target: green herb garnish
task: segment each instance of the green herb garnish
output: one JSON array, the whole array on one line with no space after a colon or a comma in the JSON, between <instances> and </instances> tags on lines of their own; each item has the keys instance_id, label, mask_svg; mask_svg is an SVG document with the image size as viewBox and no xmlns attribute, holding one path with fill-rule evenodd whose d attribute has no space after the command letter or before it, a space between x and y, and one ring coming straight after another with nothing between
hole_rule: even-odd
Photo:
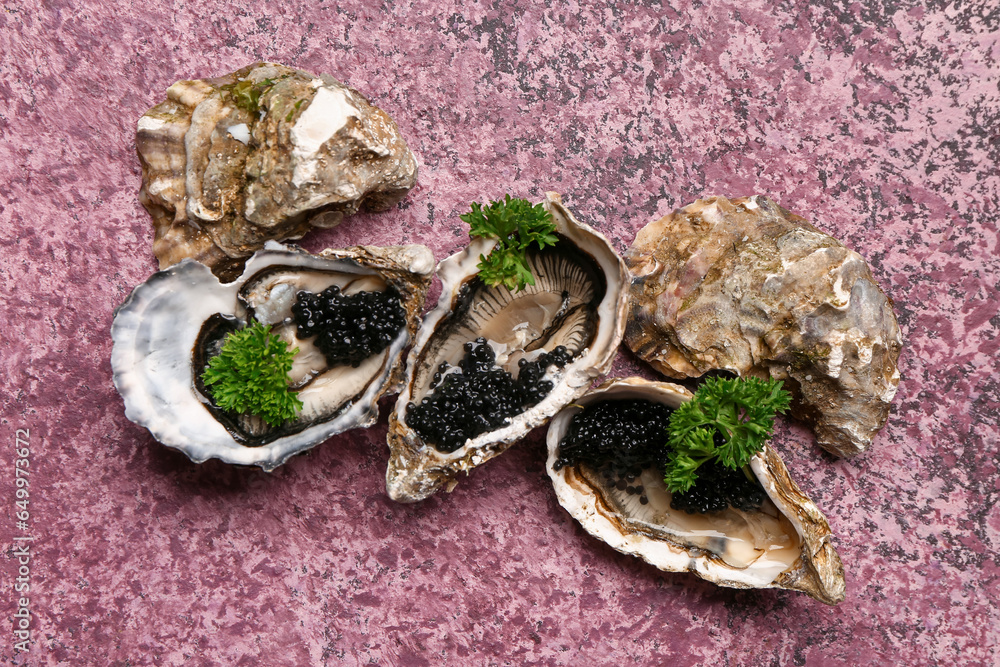
<instances>
[{"instance_id":1,"label":"green herb garnish","mask_svg":"<svg viewBox=\"0 0 1000 667\"><path fill-rule=\"evenodd\" d=\"M471 203L472 211L459 217L470 226L470 236L500 239L488 256L480 255L479 276L489 286L504 284L508 290L523 290L526 285L534 285L535 281L528 267L525 254L531 244L536 243L539 249L555 245L558 239L554 234L556 227L551 214L540 204L532 206L528 201L521 199L512 199L508 193L503 201L493 201L485 209L478 203Z\"/></svg>"},{"instance_id":2,"label":"green herb garnish","mask_svg":"<svg viewBox=\"0 0 1000 667\"><path fill-rule=\"evenodd\" d=\"M288 387L288 376L297 348L290 351L286 342L271 334L268 327L256 321L253 325L231 333L226 337L220 353L211 359L202 377L218 408L260 416L268 425L275 426L295 417L304 404Z\"/></svg>"},{"instance_id":3,"label":"green herb garnish","mask_svg":"<svg viewBox=\"0 0 1000 667\"><path fill-rule=\"evenodd\" d=\"M703 464L713 459L732 469L744 468L755 454L762 450L765 442L772 434L775 414L787 412L791 397L778 380L765 380L751 377L739 379L710 378L698 389L693 398L676 409L670 419L668 443L671 449L666 469L665 482L672 493L686 493L697 481L697 469ZM716 447L714 436L718 431L725 443Z\"/></svg>"}]
</instances>

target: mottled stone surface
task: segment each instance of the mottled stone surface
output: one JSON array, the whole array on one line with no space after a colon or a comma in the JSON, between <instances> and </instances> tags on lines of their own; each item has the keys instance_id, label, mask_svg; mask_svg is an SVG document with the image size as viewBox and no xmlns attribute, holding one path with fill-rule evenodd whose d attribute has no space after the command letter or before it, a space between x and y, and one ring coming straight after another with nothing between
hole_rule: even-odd
<instances>
[{"instance_id":1,"label":"mottled stone surface","mask_svg":"<svg viewBox=\"0 0 1000 667\"><path fill-rule=\"evenodd\" d=\"M0 658L13 664L404 664L729 664L995 664L1000 656L1000 533L998 455L1000 288L1000 92L1000 16L991 0L956 3L799 2L556 4L289 2L112 5L24 0L0 13L0 402L3 448ZM258 60L278 61L345 80L396 119L420 163L420 183L398 207L384 214L362 214L303 242L309 247L421 242L442 258L466 242L458 216L473 198L561 191L569 208L626 248L643 224L705 194L768 194L863 254L896 307L905 341L894 411L869 452L847 462L822 453L806 430L781 424L775 442L796 481L829 518L847 574L847 600L835 609L788 591L727 591L682 574L662 574L591 539L558 507L545 473L541 431L465 479L453 494L406 507L384 496L385 416L371 431L343 434L271 474L209 462L197 467L126 420L109 376L111 309L154 269L150 219L136 198L141 174L133 143L136 120L178 76L211 76ZM31 652L14 655L15 576L14 437L17 428L30 428ZM653 373L623 352L612 373Z\"/></svg>"}]
</instances>

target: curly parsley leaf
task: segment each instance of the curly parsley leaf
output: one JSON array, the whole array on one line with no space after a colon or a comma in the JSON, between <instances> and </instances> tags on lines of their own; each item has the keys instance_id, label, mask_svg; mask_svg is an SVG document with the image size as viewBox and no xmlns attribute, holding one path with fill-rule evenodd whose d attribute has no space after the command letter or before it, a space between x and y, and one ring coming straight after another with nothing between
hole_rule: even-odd
<instances>
[{"instance_id":1,"label":"curly parsley leaf","mask_svg":"<svg viewBox=\"0 0 1000 667\"><path fill-rule=\"evenodd\" d=\"M226 337L220 353L211 359L202 376L203 380L218 408L259 416L272 427L295 417L304 405L288 386L288 376L297 349L289 350L286 342L270 334L270 328L256 321L253 325L231 333Z\"/></svg>"},{"instance_id":2,"label":"curly parsley leaf","mask_svg":"<svg viewBox=\"0 0 1000 667\"><path fill-rule=\"evenodd\" d=\"M491 202L485 209L480 203L471 203L471 212L459 216L462 220L470 225L470 237L497 238L498 242L488 256L481 255L479 266L481 279L487 284L493 286L503 284L507 289L520 291L535 282L528 266L525 253L533 242L540 249L555 245L558 239L554 232L556 228L552 215L540 204L533 205L524 199L512 199L508 193L504 200Z\"/></svg>"},{"instance_id":3,"label":"curly parsley leaf","mask_svg":"<svg viewBox=\"0 0 1000 667\"><path fill-rule=\"evenodd\" d=\"M736 379L710 378L702 385L691 400L683 404L673 412L670 419L668 444L671 449L665 475L665 483L672 493L687 492L697 481L697 469L704 463L713 459L734 470L747 465L752 457L763 449L764 443L772 434L775 414L787 412L792 396L782 388L782 381L770 379L766 380L751 377ZM723 444L715 445L715 433L721 434Z\"/></svg>"}]
</instances>

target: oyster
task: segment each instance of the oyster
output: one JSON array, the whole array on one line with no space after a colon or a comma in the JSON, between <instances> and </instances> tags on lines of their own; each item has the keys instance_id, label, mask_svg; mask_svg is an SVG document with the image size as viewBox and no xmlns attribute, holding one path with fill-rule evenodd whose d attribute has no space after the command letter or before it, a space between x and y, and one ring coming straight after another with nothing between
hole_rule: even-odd
<instances>
[{"instance_id":1,"label":"oyster","mask_svg":"<svg viewBox=\"0 0 1000 667\"><path fill-rule=\"evenodd\" d=\"M830 526L813 502L796 487L779 456L768 446L751 460L750 467L768 497L757 511L729 509L704 515L690 515L670 508L671 496L663 482L663 471L652 469L642 471L643 499L607 483L604 477L581 463L556 469L560 445L574 416L586 407L607 399L646 399L674 408L692 397L689 391L676 385L633 378L610 380L555 416L547 432L547 469L560 504L591 534L621 552L639 557L666 572L690 572L719 585L738 588L780 588L801 591L825 603L836 604L845 598L844 568L831 542Z\"/></svg>"},{"instance_id":2,"label":"oyster","mask_svg":"<svg viewBox=\"0 0 1000 667\"><path fill-rule=\"evenodd\" d=\"M220 276L230 280L239 273L245 259L270 239L298 239L313 227L331 228L362 207L381 212L399 201L416 182L417 164L393 120L354 90L324 74L319 77L274 63L258 63L214 79L178 81L167 90L167 100L151 108L138 120L136 142L143 178L139 198L153 218L155 228L154 251L163 269L189 256L211 267Z\"/></svg>"},{"instance_id":3,"label":"oyster","mask_svg":"<svg viewBox=\"0 0 1000 667\"><path fill-rule=\"evenodd\" d=\"M560 240L555 246L530 253L528 259L537 283L516 294L503 287L487 287L478 277L479 255L489 253L497 240L477 238L463 251L441 262L437 270L443 289L437 306L425 319L409 356L405 384L390 418L388 441L391 453L387 471L387 492L392 499L410 502L427 498L445 485L452 489L456 475L490 460L587 390L593 378L609 369L622 337L627 309L627 268L604 237L576 220L555 193L549 193L544 205L554 218ZM530 367L534 376L533 399L516 407L498 424L491 424L458 436L452 446L429 441L410 424L415 406L430 401L445 376L467 370L463 352L480 356L481 370L495 365L498 383L524 383ZM457 402L480 406L471 408L474 420L485 420L483 400L458 395ZM452 405L453 414L469 406ZM504 393L497 400L510 398Z\"/></svg>"},{"instance_id":4,"label":"oyster","mask_svg":"<svg viewBox=\"0 0 1000 667\"><path fill-rule=\"evenodd\" d=\"M711 197L697 201L641 229L625 258L632 273L630 318L624 341L637 355L671 378L696 377L715 369L781 379L794 396L791 415L811 425L821 447L844 457L864 452L885 422L900 379L897 364L902 342L892 304L875 281L863 257L762 195L738 199Z\"/></svg>"},{"instance_id":5,"label":"oyster","mask_svg":"<svg viewBox=\"0 0 1000 667\"><path fill-rule=\"evenodd\" d=\"M125 402L127 418L148 429L160 443L180 450L197 463L213 457L229 463L257 465L269 471L299 453L344 430L372 425L377 418L377 400L386 392L396 390L403 374L401 354L416 330L435 260L427 248L415 245L384 248L359 246L345 250L327 250L316 256L271 242L250 258L240 279L224 284L204 265L189 259L157 273L134 290L114 314L112 365L114 383ZM252 320L271 325L271 331L298 350L290 374L291 385L304 405L297 417L275 428L256 417L229 413L215 406L201 379L201 372L221 347L225 334ZM356 366L329 364L313 338L300 338L291 311L299 290L317 294L335 285L341 293L388 292L397 296L406 321L385 349L357 362Z\"/></svg>"}]
</instances>

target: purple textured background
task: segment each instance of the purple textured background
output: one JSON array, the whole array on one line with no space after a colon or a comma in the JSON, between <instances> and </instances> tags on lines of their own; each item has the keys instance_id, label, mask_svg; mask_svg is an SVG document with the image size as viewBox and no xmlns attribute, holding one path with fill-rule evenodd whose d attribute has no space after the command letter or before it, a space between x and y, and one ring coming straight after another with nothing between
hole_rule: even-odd
<instances>
[{"instance_id":1,"label":"purple textured background","mask_svg":"<svg viewBox=\"0 0 1000 667\"><path fill-rule=\"evenodd\" d=\"M1000 15L995 2L781 2L748 0L710 7L697 0L595 7L561 0L542 10L529 3L247 1L185 3L15 2L0 13L0 322L2 569L0 657L12 664L252 665L361 663L452 664L998 664L1000 584L998 494L1000 210ZM472 200L559 190L570 208L625 249L646 222L703 195L767 193L862 253L895 303L905 339L900 390L888 425L865 456L841 462L817 450L808 431L783 423L774 441L794 476L828 516L847 572L848 600L832 609L794 592L722 590L688 575L667 574L615 552L585 534L556 503L543 468L543 430L462 481L456 491L411 507L392 503L384 494L386 411L375 428L341 435L270 474L212 463L194 465L127 421L109 375L112 308L153 271L150 218L136 201L141 172L134 151L134 123L174 80L226 73L260 58L342 78L394 116L421 162L420 183L396 211L360 216L303 243L310 248L420 241L442 258L467 242L458 216ZM16 428L31 428L32 636L31 652L14 655L11 631L14 517L13 441ZM623 351L616 374L652 374Z\"/></svg>"}]
</instances>

